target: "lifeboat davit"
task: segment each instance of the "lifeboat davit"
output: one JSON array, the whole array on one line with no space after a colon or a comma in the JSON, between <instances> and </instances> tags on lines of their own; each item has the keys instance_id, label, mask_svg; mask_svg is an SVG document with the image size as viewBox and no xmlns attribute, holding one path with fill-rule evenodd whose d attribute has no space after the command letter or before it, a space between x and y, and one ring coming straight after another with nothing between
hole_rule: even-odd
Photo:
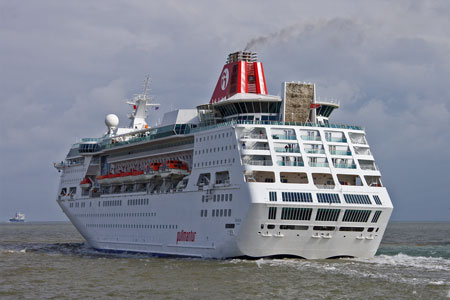
<instances>
[{"instance_id":1,"label":"lifeboat davit","mask_svg":"<svg viewBox=\"0 0 450 300\"><path fill-rule=\"evenodd\" d=\"M92 185L92 183L90 179L86 177L87 178L83 179L80 183L80 187L85 190L89 189Z\"/></svg>"}]
</instances>

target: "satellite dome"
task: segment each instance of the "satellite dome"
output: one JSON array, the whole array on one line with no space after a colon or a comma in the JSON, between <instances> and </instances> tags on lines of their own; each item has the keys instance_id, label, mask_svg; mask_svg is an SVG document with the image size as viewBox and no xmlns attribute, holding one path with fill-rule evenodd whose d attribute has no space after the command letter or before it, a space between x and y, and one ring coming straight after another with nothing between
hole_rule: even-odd
<instances>
[{"instance_id":1,"label":"satellite dome","mask_svg":"<svg viewBox=\"0 0 450 300\"><path fill-rule=\"evenodd\" d=\"M118 126L119 122L119 118L114 114L108 114L105 119L105 123L108 128L116 128Z\"/></svg>"}]
</instances>

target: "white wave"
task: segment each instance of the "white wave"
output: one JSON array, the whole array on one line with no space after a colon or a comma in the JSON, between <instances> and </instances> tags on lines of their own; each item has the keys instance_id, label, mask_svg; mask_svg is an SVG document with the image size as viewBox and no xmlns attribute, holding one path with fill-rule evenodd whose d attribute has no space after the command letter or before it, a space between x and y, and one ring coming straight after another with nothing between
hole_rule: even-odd
<instances>
[{"instance_id":1,"label":"white wave","mask_svg":"<svg viewBox=\"0 0 450 300\"><path fill-rule=\"evenodd\" d=\"M411 256L401 253L393 256L385 255L375 256L374 258L366 259L350 259L357 261L366 263L370 263L382 265L388 265L400 267L410 267L414 268L427 270L446 271L450 271L450 260L442 258L431 257L415 256Z\"/></svg>"},{"instance_id":2,"label":"white wave","mask_svg":"<svg viewBox=\"0 0 450 300\"><path fill-rule=\"evenodd\" d=\"M0 254L6 254L21 253L26 253L26 248L24 249L17 250L7 249L0 249Z\"/></svg>"},{"instance_id":3,"label":"white wave","mask_svg":"<svg viewBox=\"0 0 450 300\"><path fill-rule=\"evenodd\" d=\"M436 278L436 275L445 274L450 271L450 260L440 258L418 257L414 257L403 254L398 254L394 256L382 255L367 259L350 259L328 260L277 259L260 259L255 261L241 260L237 259L223 263L242 264L255 264L259 268L284 268L295 269L304 272L308 272L315 273L320 276L320 274L333 274L357 278L363 278L378 279L386 281L395 282L411 285L433 285L437 286L450 285L450 281L444 277Z\"/></svg>"}]
</instances>

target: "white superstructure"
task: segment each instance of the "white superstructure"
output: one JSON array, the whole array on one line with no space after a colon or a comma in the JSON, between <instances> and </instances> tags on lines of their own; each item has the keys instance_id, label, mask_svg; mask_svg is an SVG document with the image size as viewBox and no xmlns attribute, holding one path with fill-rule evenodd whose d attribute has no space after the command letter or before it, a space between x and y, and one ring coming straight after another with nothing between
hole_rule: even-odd
<instances>
[{"instance_id":1,"label":"white superstructure","mask_svg":"<svg viewBox=\"0 0 450 300\"><path fill-rule=\"evenodd\" d=\"M315 88L313 84L290 82L282 83L282 97L268 95L262 66L253 52L237 52L229 55L209 104L199 105L196 109L178 110L165 114L161 126L149 128L145 120L147 107L153 105L145 92L128 103L133 106L130 128L119 128L117 116L108 115L105 121L109 131L103 137L84 139L72 146L65 160L54 165L62 173L57 200L66 215L91 246L101 250L146 252L154 254L220 258L238 257L295 256L306 258L359 257L372 257L376 253L392 211L392 204L387 191L383 186L363 129L357 126L335 125L329 123L329 115L339 104L315 101Z\"/></svg>"}]
</instances>

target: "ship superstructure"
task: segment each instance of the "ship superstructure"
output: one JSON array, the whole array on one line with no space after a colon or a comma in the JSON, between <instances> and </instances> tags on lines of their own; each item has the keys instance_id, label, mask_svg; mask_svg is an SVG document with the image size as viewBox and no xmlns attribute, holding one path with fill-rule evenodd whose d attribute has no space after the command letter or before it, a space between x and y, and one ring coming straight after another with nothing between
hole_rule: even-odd
<instances>
[{"instance_id":1,"label":"ship superstructure","mask_svg":"<svg viewBox=\"0 0 450 300\"><path fill-rule=\"evenodd\" d=\"M54 165L62 173L57 200L66 215L91 246L97 249L142 252L155 254L215 258L243 257L296 256L305 258L370 257L375 255L392 211L392 204L367 142L363 128L356 126L330 124L329 117L333 110L340 106L336 103L316 100L315 84L295 82L283 82L281 96L268 95L263 67L255 52L241 51L229 55L209 103L200 105L195 109L179 109L165 114L160 125L150 128L145 120L148 106L153 105L145 92L129 103L133 108L130 127L118 128L118 119L114 114L106 117L107 132L103 137L83 139L72 146L65 160Z\"/></svg>"}]
</instances>

